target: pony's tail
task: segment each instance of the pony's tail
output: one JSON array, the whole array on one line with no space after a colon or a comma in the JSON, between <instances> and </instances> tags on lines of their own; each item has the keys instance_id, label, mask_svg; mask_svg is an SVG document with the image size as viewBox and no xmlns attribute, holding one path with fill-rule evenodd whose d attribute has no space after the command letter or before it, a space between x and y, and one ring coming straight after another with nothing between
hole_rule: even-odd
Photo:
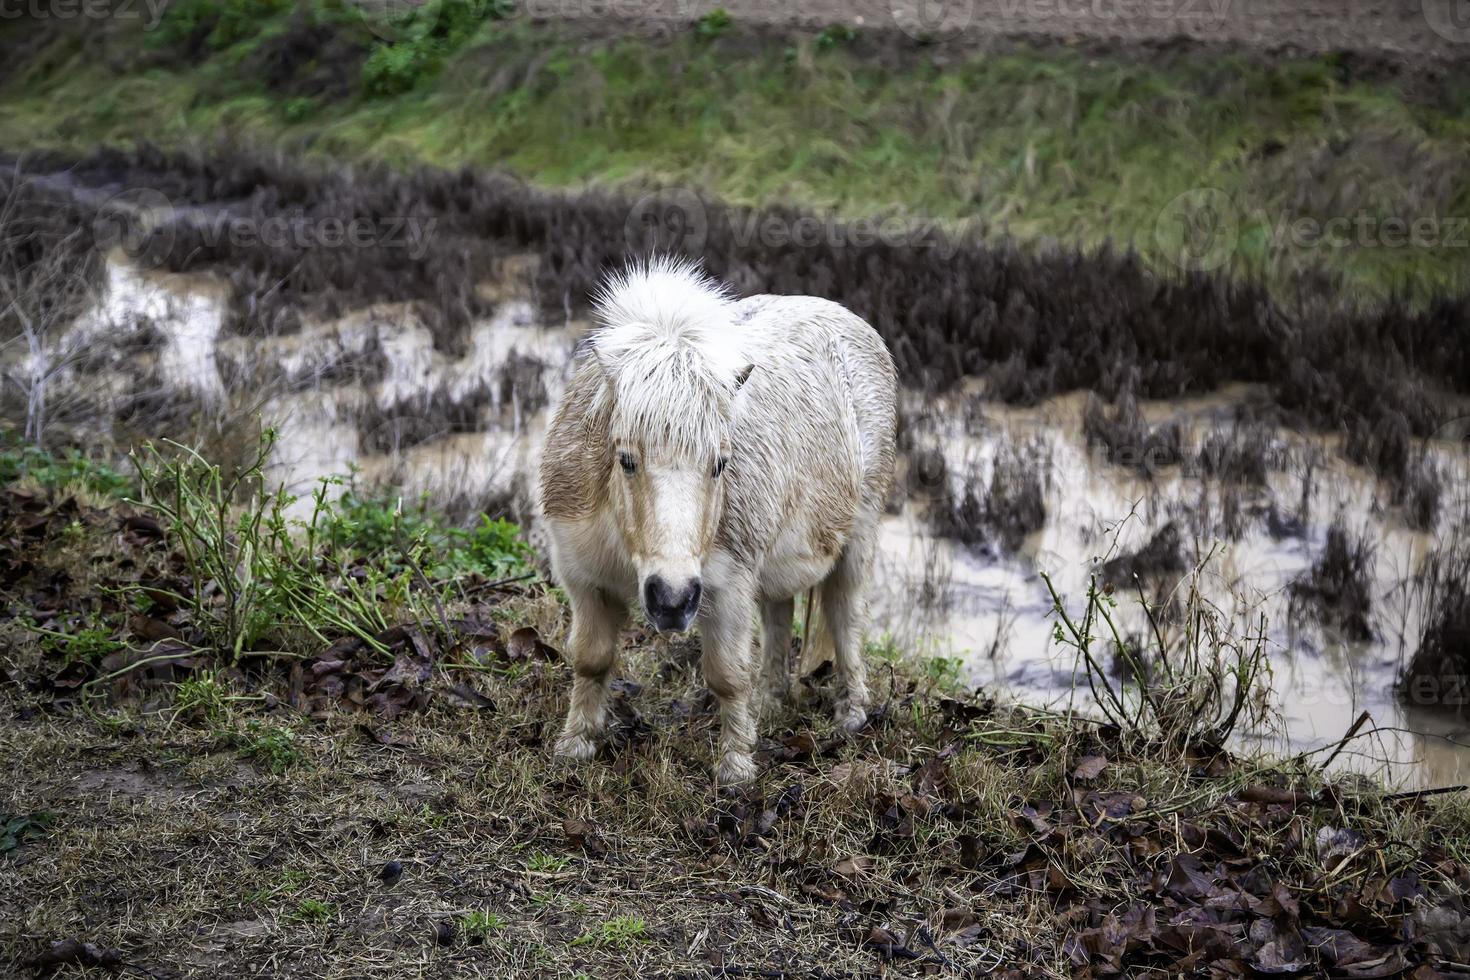
<instances>
[{"instance_id":1,"label":"pony's tail","mask_svg":"<svg viewBox=\"0 0 1470 980\"><path fill-rule=\"evenodd\" d=\"M827 618L819 607L817 587L808 590L803 618L802 643L796 672L798 682L812 672L823 661L835 661L835 643Z\"/></svg>"}]
</instances>

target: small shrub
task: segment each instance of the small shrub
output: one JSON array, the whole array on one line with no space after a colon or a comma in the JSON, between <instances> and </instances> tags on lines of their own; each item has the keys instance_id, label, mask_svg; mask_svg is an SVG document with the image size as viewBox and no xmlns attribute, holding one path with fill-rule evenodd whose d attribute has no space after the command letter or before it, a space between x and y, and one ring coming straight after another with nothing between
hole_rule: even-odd
<instances>
[{"instance_id":1,"label":"small shrub","mask_svg":"<svg viewBox=\"0 0 1470 980\"><path fill-rule=\"evenodd\" d=\"M203 628L211 645L235 659L267 630L276 613L270 596L276 584L267 565L268 550L263 539L269 535L272 516L279 522L290 501L283 493L274 495L255 492L274 442L274 432L266 432L253 458L238 473L228 477L193 450L174 443L144 445L134 456L142 488L142 503L161 517L171 540L180 550L192 581L188 594L176 597L193 609L193 622ZM247 502L241 507L235 503L242 496Z\"/></svg>"},{"instance_id":2,"label":"small shrub","mask_svg":"<svg viewBox=\"0 0 1470 980\"><path fill-rule=\"evenodd\" d=\"M285 102L282 108L283 117L289 123L297 123L309 118L317 112L316 101L308 97L294 97Z\"/></svg>"},{"instance_id":3,"label":"small shrub","mask_svg":"<svg viewBox=\"0 0 1470 980\"><path fill-rule=\"evenodd\" d=\"M844 24L833 24L823 29L817 36L815 43L815 50L819 52L827 52L852 43L856 38L856 32L854 28Z\"/></svg>"},{"instance_id":4,"label":"small shrub","mask_svg":"<svg viewBox=\"0 0 1470 980\"><path fill-rule=\"evenodd\" d=\"M174 695L174 718L196 717L212 725L219 724L227 718L229 711L230 695L213 671L205 671L194 677L185 678L176 685Z\"/></svg>"},{"instance_id":5,"label":"small shrub","mask_svg":"<svg viewBox=\"0 0 1470 980\"><path fill-rule=\"evenodd\" d=\"M364 63L362 69L362 83L365 94L374 97L390 97L411 91L436 68L440 57L438 46L431 38L417 41L377 45Z\"/></svg>"},{"instance_id":6,"label":"small shrub","mask_svg":"<svg viewBox=\"0 0 1470 980\"><path fill-rule=\"evenodd\" d=\"M363 64L361 77L364 94L374 97L388 97L410 91L437 72L452 53L477 33L485 22L514 16L514 6L511 0L433 0L394 21L393 27L402 34L398 41L377 45Z\"/></svg>"},{"instance_id":7,"label":"small shrub","mask_svg":"<svg viewBox=\"0 0 1470 980\"><path fill-rule=\"evenodd\" d=\"M50 631L41 631L41 647L43 651L60 656L68 662L76 662L97 666L105 657L124 648L124 644L113 638L111 629L98 626L80 630L73 634L67 634Z\"/></svg>"},{"instance_id":8,"label":"small shrub","mask_svg":"<svg viewBox=\"0 0 1470 980\"><path fill-rule=\"evenodd\" d=\"M289 8L288 0L173 0L166 8L150 40L156 46L183 49L191 55L199 55L203 49L219 51L256 36L270 19Z\"/></svg>"},{"instance_id":9,"label":"small shrub","mask_svg":"<svg viewBox=\"0 0 1470 980\"><path fill-rule=\"evenodd\" d=\"M1182 585L1183 615L1166 623L1159 609L1140 598L1147 625L1141 636L1125 636L1115 619L1116 598L1093 578L1079 615L1070 612L1046 573L1041 576L1052 597L1055 620L1053 641L1074 651L1097 708L1135 747L1159 746L1169 752L1182 751L1197 741L1221 745L1241 726L1252 732L1277 719L1270 701L1272 677L1264 618L1240 630L1199 590L1204 561Z\"/></svg>"},{"instance_id":10,"label":"small shrub","mask_svg":"<svg viewBox=\"0 0 1470 980\"><path fill-rule=\"evenodd\" d=\"M712 40L726 33L733 24L733 17L723 8L716 8L701 16L695 23L695 35L702 40Z\"/></svg>"}]
</instances>

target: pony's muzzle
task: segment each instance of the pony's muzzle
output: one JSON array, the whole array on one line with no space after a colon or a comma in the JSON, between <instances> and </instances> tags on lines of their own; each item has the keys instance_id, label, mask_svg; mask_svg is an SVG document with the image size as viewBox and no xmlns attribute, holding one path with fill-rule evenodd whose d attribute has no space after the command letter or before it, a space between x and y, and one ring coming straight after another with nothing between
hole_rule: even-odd
<instances>
[{"instance_id":1,"label":"pony's muzzle","mask_svg":"<svg viewBox=\"0 0 1470 980\"><path fill-rule=\"evenodd\" d=\"M683 631L689 627L698 609L702 591L701 581L697 578L690 579L679 589L672 588L661 576L654 574L645 581L643 589L643 603L650 622L660 631Z\"/></svg>"}]
</instances>

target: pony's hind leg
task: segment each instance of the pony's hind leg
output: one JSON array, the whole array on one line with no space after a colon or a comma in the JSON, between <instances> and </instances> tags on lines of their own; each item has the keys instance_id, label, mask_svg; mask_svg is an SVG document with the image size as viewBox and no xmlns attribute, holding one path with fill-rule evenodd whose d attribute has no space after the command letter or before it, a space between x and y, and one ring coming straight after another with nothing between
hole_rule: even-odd
<instances>
[{"instance_id":1,"label":"pony's hind leg","mask_svg":"<svg viewBox=\"0 0 1470 980\"><path fill-rule=\"evenodd\" d=\"M754 777L756 769L752 756L756 739L756 725L752 707L753 679L752 649L754 608L753 587L749 582L734 586L724 586L709 590L699 619L702 644L702 670L706 683L718 699L721 713L720 756L717 772L720 784L742 783Z\"/></svg>"},{"instance_id":2,"label":"pony's hind leg","mask_svg":"<svg viewBox=\"0 0 1470 980\"><path fill-rule=\"evenodd\" d=\"M766 708L774 708L790 703L791 687L789 661L794 599L788 598L783 600L770 600L762 603L762 622L763 626L761 667L761 692Z\"/></svg>"},{"instance_id":3,"label":"pony's hind leg","mask_svg":"<svg viewBox=\"0 0 1470 980\"><path fill-rule=\"evenodd\" d=\"M572 626L569 641L570 656L574 677L568 713L555 748L556 754L582 761L590 760L596 752L595 739L605 726L608 679L616 660L617 633L626 615L626 607L598 589L567 585L566 589L572 609Z\"/></svg>"},{"instance_id":4,"label":"pony's hind leg","mask_svg":"<svg viewBox=\"0 0 1470 980\"><path fill-rule=\"evenodd\" d=\"M866 723L869 699L866 672L861 648L866 608L866 592L872 564L875 529L870 527L857 533L848 542L836 565L820 587L819 614L825 617L834 647L834 666L839 687L835 715L836 722L847 732L856 732Z\"/></svg>"}]
</instances>

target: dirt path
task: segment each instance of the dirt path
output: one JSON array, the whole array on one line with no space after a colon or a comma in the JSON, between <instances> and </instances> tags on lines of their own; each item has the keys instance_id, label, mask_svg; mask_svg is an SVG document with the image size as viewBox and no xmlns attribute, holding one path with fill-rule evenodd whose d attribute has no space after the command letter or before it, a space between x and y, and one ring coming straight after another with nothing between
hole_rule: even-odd
<instances>
[{"instance_id":1,"label":"dirt path","mask_svg":"<svg viewBox=\"0 0 1470 980\"><path fill-rule=\"evenodd\" d=\"M534 18L621 18L660 22L693 20L720 6L738 22L799 25L818 29L837 23L898 29L918 39L984 42L993 38L1034 35L1063 39L1156 42L1182 37L1209 43L1235 43L1264 48L1294 47L1311 52L1349 50L1389 54L1412 62L1424 58L1458 61L1470 56L1470 7L1462 0L807 0L799 5L781 0L527 0L524 9Z\"/></svg>"}]
</instances>

